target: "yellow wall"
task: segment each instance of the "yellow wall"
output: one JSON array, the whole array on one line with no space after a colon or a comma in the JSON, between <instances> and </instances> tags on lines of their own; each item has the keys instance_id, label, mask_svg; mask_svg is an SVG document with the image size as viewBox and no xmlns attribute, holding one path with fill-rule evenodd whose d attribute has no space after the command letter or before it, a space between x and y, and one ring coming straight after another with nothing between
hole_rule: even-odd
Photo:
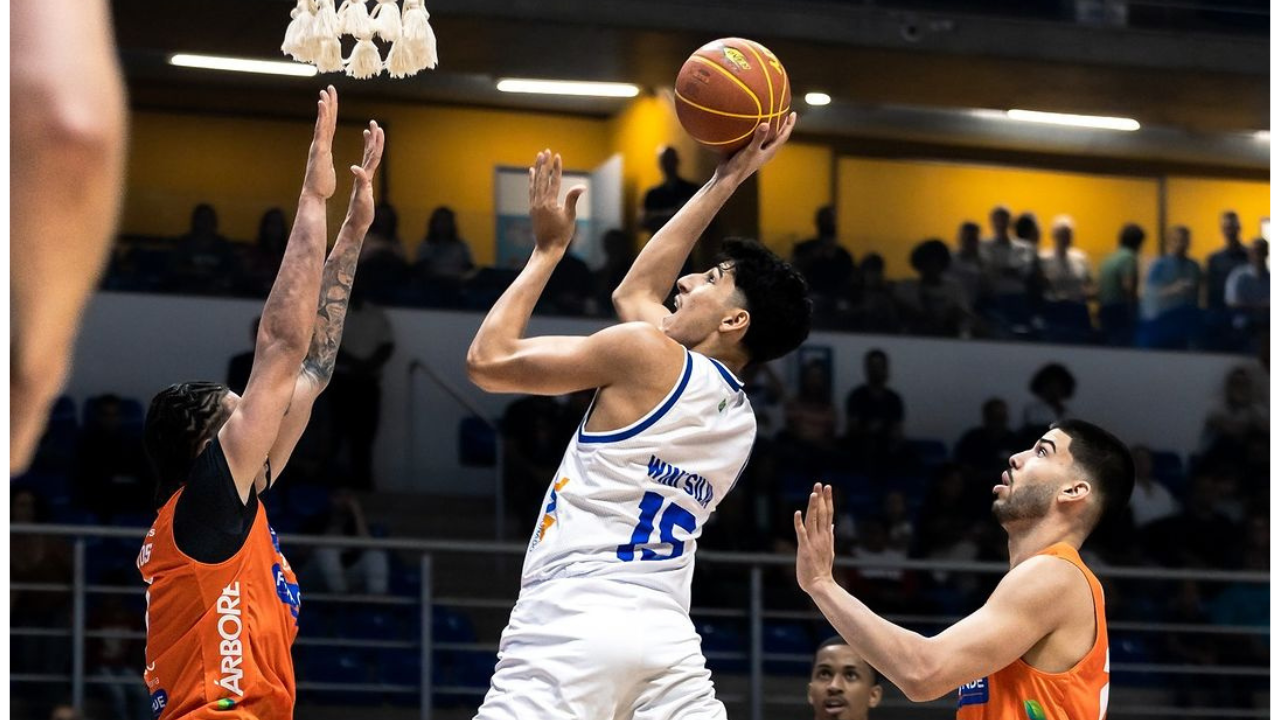
<instances>
[{"instance_id":1,"label":"yellow wall","mask_svg":"<svg viewBox=\"0 0 1280 720\"><path fill-rule=\"evenodd\" d=\"M681 157L680 173L684 178L700 184L709 178L714 165L714 159L709 152L697 145L683 130L676 115L670 91L660 91L652 95L641 96L630 103L608 123L610 149L623 155L624 218L629 227L634 227L645 190L663 181L657 160L658 152L667 145L675 146Z\"/></svg>"},{"instance_id":2,"label":"yellow wall","mask_svg":"<svg viewBox=\"0 0 1280 720\"><path fill-rule=\"evenodd\" d=\"M1202 260L1222 246L1222 237L1218 227L1221 211L1232 209L1238 213L1242 225L1241 236L1245 242L1260 235L1260 219L1270 216L1270 190L1269 183L1180 177L1171 177L1167 182L1167 217L1169 225L1185 224L1192 232L1191 256Z\"/></svg>"},{"instance_id":3,"label":"yellow wall","mask_svg":"<svg viewBox=\"0 0 1280 720\"><path fill-rule=\"evenodd\" d=\"M832 202L832 150L826 146L792 142L782 148L774 159L759 172L759 229L761 242L784 257L789 257L795 243L815 236L814 216L816 209Z\"/></svg>"},{"instance_id":4,"label":"yellow wall","mask_svg":"<svg viewBox=\"0 0 1280 720\"><path fill-rule=\"evenodd\" d=\"M390 185L389 199L400 215L400 236L411 252L423 236L430 211L439 204L450 205L457 213L461 234L470 241L477 264L491 263L494 255L494 166L499 165L528 166L541 148L549 147L563 155L567 170L591 170L611 155L606 121L566 116L443 107L363 106L350 102L343 107L343 120L377 119L387 127L387 174ZM311 132L310 123L139 112L134 114L129 166L129 182L122 225L123 233L176 236L186 229L193 204L210 201L220 213L222 233L234 239L253 239L261 213L274 203L293 216ZM350 186L345 168L359 159L361 137L357 125L340 125L335 140L335 164L339 171L339 190L330 206L331 236L343 216Z\"/></svg>"},{"instance_id":5,"label":"yellow wall","mask_svg":"<svg viewBox=\"0 0 1280 720\"><path fill-rule=\"evenodd\" d=\"M838 223L841 240L859 260L870 251L883 255L889 277L913 276L908 259L912 248L923 239L937 237L954 246L958 225L967 219L980 223L988 235L988 213L995 204L1005 203L1016 213L1034 211L1046 231L1040 247L1049 247L1047 228L1054 215L1069 214L1076 220L1076 246L1087 252L1096 268L1099 261L1115 249L1119 228L1126 222L1137 222L1153 234L1157 222L1158 186L1154 179L1115 177L935 162L840 158L838 165ZM1147 242L1143 255L1155 254L1155 242Z\"/></svg>"}]
</instances>

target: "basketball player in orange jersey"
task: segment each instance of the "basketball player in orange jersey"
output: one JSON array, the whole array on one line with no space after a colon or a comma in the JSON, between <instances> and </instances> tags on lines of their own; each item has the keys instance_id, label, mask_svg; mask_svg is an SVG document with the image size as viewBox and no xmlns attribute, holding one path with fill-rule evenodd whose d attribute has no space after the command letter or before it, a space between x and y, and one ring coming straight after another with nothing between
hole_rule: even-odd
<instances>
[{"instance_id":1,"label":"basketball player in orange jersey","mask_svg":"<svg viewBox=\"0 0 1280 720\"><path fill-rule=\"evenodd\" d=\"M337 185L330 152L337 113L337 93L329 86L321 98L295 223L277 276L262 313L251 373L242 398L215 382L188 382L168 387L153 398L145 422L145 444L158 480L158 515L139 552L138 567L148 586L146 680L156 720L187 718L291 718L296 694L289 647L296 636L300 597L298 585L258 500L283 470L308 421L313 404L332 376L360 248L373 216L372 178L381 159L384 132L372 121L364 132L363 165L351 167L355 180L347 216L326 262L326 203Z\"/></svg>"},{"instance_id":2,"label":"basketball player in orange jersey","mask_svg":"<svg viewBox=\"0 0 1280 720\"><path fill-rule=\"evenodd\" d=\"M1134 465L1126 446L1108 431L1078 419L1057 423L1028 450L1012 456L999 484L994 487L993 513L1009 535L1010 569L982 608L936 636L927 638L885 621L836 584L832 577L834 508L830 486L815 485L806 516L796 511L797 580L848 644L914 701L929 701L959 687L957 720L1101 720L1107 713L1110 667L1103 594L1098 580L1084 564L1077 551L1104 515L1127 506L1133 485Z\"/></svg>"}]
</instances>

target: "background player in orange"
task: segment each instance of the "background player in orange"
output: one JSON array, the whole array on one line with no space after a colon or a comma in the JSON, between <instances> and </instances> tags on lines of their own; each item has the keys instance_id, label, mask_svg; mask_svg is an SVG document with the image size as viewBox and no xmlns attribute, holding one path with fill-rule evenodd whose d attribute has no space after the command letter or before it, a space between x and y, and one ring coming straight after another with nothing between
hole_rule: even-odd
<instances>
[{"instance_id":1,"label":"background player in orange","mask_svg":"<svg viewBox=\"0 0 1280 720\"><path fill-rule=\"evenodd\" d=\"M1094 720L1105 716L1109 690L1109 658L1102 590L1097 580L1080 559L1078 549L1106 513L1126 507L1133 486L1134 466L1126 446L1110 433L1085 421L1069 420L1056 424L1028 450L1013 456L994 489L993 513L1009 535L1010 569L982 608L934 637L927 638L882 619L836 584L832 577L834 508L830 486L815 485L806 516L795 513L798 582L850 646L915 701L933 700L959 686L958 719L1007 718Z\"/></svg>"},{"instance_id":2,"label":"background player in orange","mask_svg":"<svg viewBox=\"0 0 1280 720\"><path fill-rule=\"evenodd\" d=\"M870 709L879 705L883 692L878 673L841 638L837 636L824 641L816 651L807 692L808 701L813 711L813 720L868 720Z\"/></svg>"},{"instance_id":3,"label":"background player in orange","mask_svg":"<svg viewBox=\"0 0 1280 720\"><path fill-rule=\"evenodd\" d=\"M351 167L355 180L347 216L326 262L326 202L336 189L331 150L337 110L337 94L331 86L322 93L295 224L260 321L253 364L243 398L214 382L189 382L168 387L152 400L145 423L145 445L158 479L159 514L141 549L137 564L149 588L145 678L156 718L291 718L296 694L289 648L296 635L301 593L258 500L283 470L308 421L312 406L332 375L361 244L373 217L372 177L381 159L384 132L372 121L364 132L363 165Z\"/></svg>"},{"instance_id":4,"label":"background player in orange","mask_svg":"<svg viewBox=\"0 0 1280 720\"><path fill-rule=\"evenodd\" d=\"M11 103L10 230L11 286L10 299L10 475L24 471L46 424L50 407L63 387L83 310L96 285L109 252L123 188L126 126L124 87L112 34L109 4L103 0L17 0L11 5L10 99Z\"/></svg>"}]
</instances>

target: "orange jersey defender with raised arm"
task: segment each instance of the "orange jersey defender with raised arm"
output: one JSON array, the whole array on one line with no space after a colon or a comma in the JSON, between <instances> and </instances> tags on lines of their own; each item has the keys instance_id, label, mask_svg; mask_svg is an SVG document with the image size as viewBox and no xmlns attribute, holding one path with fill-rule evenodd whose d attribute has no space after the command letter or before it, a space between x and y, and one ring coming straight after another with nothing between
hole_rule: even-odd
<instances>
[{"instance_id":1,"label":"orange jersey defender with raised arm","mask_svg":"<svg viewBox=\"0 0 1280 720\"><path fill-rule=\"evenodd\" d=\"M237 554L218 564L201 563L187 556L176 545L172 524L181 489L164 504L143 545L136 563L148 587L146 665L144 674L155 720L236 719L291 719L296 695L290 647L296 637L300 597L297 581L267 520L264 507L259 503L251 530Z\"/></svg>"},{"instance_id":2,"label":"orange jersey defender with raised arm","mask_svg":"<svg viewBox=\"0 0 1280 720\"><path fill-rule=\"evenodd\" d=\"M1060 673L1051 673L1038 670L1019 659L996 673L968 684L959 689L957 720L1102 720L1106 715L1109 692L1110 661L1103 592L1098 580L1082 561L1077 550L1065 543L1057 543L1036 554L1058 557L1076 566L1087 580L1092 593L1096 632L1095 642L1086 655L1070 670Z\"/></svg>"}]
</instances>

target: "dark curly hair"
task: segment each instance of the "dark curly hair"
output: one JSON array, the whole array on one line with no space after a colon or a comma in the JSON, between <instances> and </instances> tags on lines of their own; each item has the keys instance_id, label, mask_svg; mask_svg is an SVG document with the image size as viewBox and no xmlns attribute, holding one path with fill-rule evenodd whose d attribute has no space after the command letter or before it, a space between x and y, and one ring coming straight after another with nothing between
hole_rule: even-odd
<instances>
[{"instance_id":1,"label":"dark curly hair","mask_svg":"<svg viewBox=\"0 0 1280 720\"><path fill-rule=\"evenodd\" d=\"M808 337L811 325L812 306L806 281L795 268L759 243L752 240L733 238L725 241L716 260L717 264L730 264L736 290L745 302L745 308L750 314L750 324L742 341L752 362L765 362L783 356L798 347Z\"/></svg>"},{"instance_id":2,"label":"dark curly hair","mask_svg":"<svg viewBox=\"0 0 1280 720\"><path fill-rule=\"evenodd\" d=\"M227 417L222 401L229 391L227 386L219 383L198 381L172 385L158 393L152 400L146 415L144 429L144 445L156 482L155 503L157 507L164 504L186 481L200 449L205 442L212 439Z\"/></svg>"}]
</instances>

